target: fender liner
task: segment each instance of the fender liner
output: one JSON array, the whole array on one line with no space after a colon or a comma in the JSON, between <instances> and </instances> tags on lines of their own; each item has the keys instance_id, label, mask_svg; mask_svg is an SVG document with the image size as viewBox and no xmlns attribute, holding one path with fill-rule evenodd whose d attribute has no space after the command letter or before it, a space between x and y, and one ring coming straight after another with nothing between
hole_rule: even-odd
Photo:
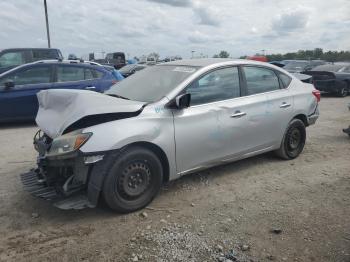
<instances>
[{"instance_id":1,"label":"fender liner","mask_svg":"<svg viewBox=\"0 0 350 262\"><path fill-rule=\"evenodd\" d=\"M101 154L104 154L104 159L94 164L90 174L88 185L87 192L88 199L92 206L96 207L98 203L100 194L102 190L105 178L117 157L120 155L121 152L120 148L119 150L115 150L106 152L101 152ZM96 152L89 154L85 154L88 155L96 155L100 154Z\"/></svg>"}]
</instances>

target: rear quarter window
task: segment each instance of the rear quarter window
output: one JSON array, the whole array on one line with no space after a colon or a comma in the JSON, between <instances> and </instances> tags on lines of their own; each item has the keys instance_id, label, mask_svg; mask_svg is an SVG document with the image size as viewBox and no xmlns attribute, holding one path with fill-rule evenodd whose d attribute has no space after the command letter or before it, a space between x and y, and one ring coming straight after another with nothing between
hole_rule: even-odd
<instances>
[{"instance_id":1,"label":"rear quarter window","mask_svg":"<svg viewBox=\"0 0 350 262\"><path fill-rule=\"evenodd\" d=\"M278 75L281 81L282 85L283 88L287 88L292 80L292 78L285 74L281 72L277 72Z\"/></svg>"}]
</instances>

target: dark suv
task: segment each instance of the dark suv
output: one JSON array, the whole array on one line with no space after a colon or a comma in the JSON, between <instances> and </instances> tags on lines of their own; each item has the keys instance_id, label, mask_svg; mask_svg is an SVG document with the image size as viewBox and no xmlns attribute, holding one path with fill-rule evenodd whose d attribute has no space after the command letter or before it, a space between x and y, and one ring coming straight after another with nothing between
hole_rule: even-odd
<instances>
[{"instance_id":1,"label":"dark suv","mask_svg":"<svg viewBox=\"0 0 350 262\"><path fill-rule=\"evenodd\" d=\"M63 59L60 49L48 48L14 48L12 49L5 49L0 52L0 74L13 68L20 65L36 61L50 59Z\"/></svg>"}]
</instances>

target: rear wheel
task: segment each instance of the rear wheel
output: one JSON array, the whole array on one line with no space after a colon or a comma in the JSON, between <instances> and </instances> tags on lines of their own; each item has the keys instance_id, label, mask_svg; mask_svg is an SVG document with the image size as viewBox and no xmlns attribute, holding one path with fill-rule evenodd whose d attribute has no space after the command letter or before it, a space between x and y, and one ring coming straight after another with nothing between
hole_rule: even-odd
<instances>
[{"instance_id":1,"label":"rear wheel","mask_svg":"<svg viewBox=\"0 0 350 262\"><path fill-rule=\"evenodd\" d=\"M108 173L104 183L103 192L104 199L110 208L119 212L124 213L135 211L142 208L150 203L157 194L162 184L163 172L161 163L159 159L152 151L139 147L131 147L120 155Z\"/></svg>"},{"instance_id":2,"label":"rear wheel","mask_svg":"<svg viewBox=\"0 0 350 262\"><path fill-rule=\"evenodd\" d=\"M276 152L276 154L280 157L284 159L293 159L299 156L299 155L302 151L304 147L306 139L306 129L304 123L299 119L293 119L289 124L287 128L280 147Z\"/></svg>"},{"instance_id":3,"label":"rear wheel","mask_svg":"<svg viewBox=\"0 0 350 262\"><path fill-rule=\"evenodd\" d=\"M346 87L344 87L340 89L338 93L338 96L341 97L346 97L348 94L348 88Z\"/></svg>"}]
</instances>

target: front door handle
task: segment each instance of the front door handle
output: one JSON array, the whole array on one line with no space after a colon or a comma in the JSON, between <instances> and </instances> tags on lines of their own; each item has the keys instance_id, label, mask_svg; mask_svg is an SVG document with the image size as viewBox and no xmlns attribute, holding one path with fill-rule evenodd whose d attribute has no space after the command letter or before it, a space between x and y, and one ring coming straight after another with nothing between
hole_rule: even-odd
<instances>
[{"instance_id":1,"label":"front door handle","mask_svg":"<svg viewBox=\"0 0 350 262\"><path fill-rule=\"evenodd\" d=\"M291 104L284 102L280 105L280 108L286 108L291 106Z\"/></svg>"},{"instance_id":2,"label":"front door handle","mask_svg":"<svg viewBox=\"0 0 350 262\"><path fill-rule=\"evenodd\" d=\"M237 111L232 115L231 114L231 118L238 118L246 115L246 113L245 112Z\"/></svg>"},{"instance_id":3,"label":"front door handle","mask_svg":"<svg viewBox=\"0 0 350 262\"><path fill-rule=\"evenodd\" d=\"M88 90L93 90L97 88L93 86L88 86L84 88Z\"/></svg>"}]
</instances>

